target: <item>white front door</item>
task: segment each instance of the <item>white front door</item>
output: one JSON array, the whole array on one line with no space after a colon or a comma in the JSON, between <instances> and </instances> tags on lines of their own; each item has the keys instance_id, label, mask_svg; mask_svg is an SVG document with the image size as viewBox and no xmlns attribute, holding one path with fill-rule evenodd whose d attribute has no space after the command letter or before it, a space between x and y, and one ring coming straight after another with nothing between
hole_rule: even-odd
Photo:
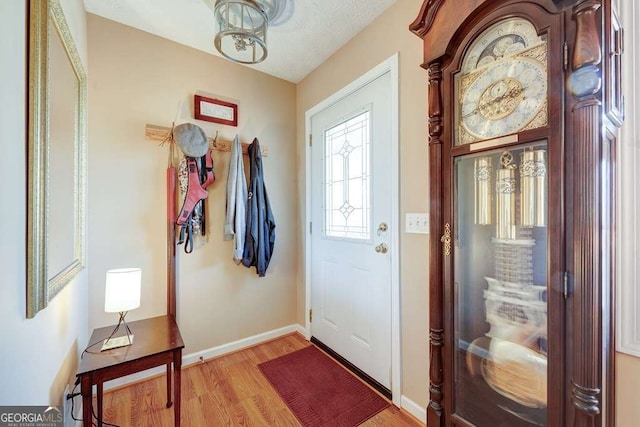
<instances>
[{"instance_id":1,"label":"white front door","mask_svg":"<svg viewBox=\"0 0 640 427\"><path fill-rule=\"evenodd\" d=\"M391 390L391 251L398 250L390 246L392 225L391 144L391 73L387 72L311 117L312 146L311 151L311 288L313 320L311 324L311 335L326 345L385 387Z\"/></svg>"}]
</instances>

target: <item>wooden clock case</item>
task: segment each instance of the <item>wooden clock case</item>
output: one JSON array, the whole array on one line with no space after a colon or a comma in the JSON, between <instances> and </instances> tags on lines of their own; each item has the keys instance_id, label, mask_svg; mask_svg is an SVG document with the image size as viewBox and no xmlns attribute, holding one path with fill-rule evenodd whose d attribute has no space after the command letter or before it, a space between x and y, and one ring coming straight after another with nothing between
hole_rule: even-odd
<instances>
[{"instance_id":1,"label":"wooden clock case","mask_svg":"<svg viewBox=\"0 0 640 427\"><path fill-rule=\"evenodd\" d=\"M617 132L623 118L621 79L622 32L612 0L519 1L497 0L425 0L417 18L409 27L424 43L424 67L428 72L428 113L430 201L429 283L430 361L430 401L427 410L428 427L451 425L482 425L615 426L614 385L614 282L615 156ZM510 415L497 415L493 421L469 420L459 411L460 393L456 386L456 354L460 349L454 323L458 300L453 258L456 253L457 226L455 213L454 160L474 151L472 145L455 142L455 100L454 79L465 52L476 36L496 22L513 16L528 19L548 41L548 125L535 129L521 131L511 138L486 141L485 147L510 149L527 142L546 139L548 146L548 238L546 244L548 335L548 376L545 420L536 424ZM487 411L501 411L486 401ZM486 395L479 393L476 400L482 405Z\"/></svg>"}]
</instances>

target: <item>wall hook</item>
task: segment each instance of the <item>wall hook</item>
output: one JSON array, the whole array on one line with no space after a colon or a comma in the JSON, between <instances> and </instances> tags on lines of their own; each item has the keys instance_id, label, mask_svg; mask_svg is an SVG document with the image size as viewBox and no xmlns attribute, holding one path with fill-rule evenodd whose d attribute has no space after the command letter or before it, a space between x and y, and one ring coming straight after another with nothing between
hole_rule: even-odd
<instances>
[{"instance_id":1,"label":"wall hook","mask_svg":"<svg viewBox=\"0 0 640 427\"><path fill-rule=\"evenodd\" d=\"M216 129L216 133L212 143L213 147L217 148L218 147L217 142L218 135L218 131Z\"/></svg>"}]
</instances>

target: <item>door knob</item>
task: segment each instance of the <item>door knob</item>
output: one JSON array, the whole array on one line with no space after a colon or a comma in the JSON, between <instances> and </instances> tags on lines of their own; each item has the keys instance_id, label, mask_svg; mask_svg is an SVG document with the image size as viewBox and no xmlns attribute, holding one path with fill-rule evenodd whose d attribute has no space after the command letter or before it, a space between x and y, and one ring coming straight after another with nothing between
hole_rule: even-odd
<instances>
[{"instance_id":1,"label":"door knob","mask_svg":"<svg viewBox=\"0 0 640 427\"><path fill-rule=\"evenodd\" d=\"M381 243L375 247L375 251L379 253L383 253L383 254L387 253L388 249L388 247L385 243Z\"/></svg>"}]
</instances>

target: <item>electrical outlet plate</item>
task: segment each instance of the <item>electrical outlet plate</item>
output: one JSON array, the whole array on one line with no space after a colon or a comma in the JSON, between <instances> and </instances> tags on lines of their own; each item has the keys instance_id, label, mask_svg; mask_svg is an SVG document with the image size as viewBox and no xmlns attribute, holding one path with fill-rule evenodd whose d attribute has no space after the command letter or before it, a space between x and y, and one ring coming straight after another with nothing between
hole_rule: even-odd
<instances>
[{"instance_id":1,"label":"electrical outlet plate","mask_svg":"<svg viewBox=\"0 0 640 427\"><path fill-rule=\"evenodd\" d=\"M406 213L405 232L408 233L424 234L428 234L429 230L429 217L428 213Z\"/></svg>"}]
</instances>

